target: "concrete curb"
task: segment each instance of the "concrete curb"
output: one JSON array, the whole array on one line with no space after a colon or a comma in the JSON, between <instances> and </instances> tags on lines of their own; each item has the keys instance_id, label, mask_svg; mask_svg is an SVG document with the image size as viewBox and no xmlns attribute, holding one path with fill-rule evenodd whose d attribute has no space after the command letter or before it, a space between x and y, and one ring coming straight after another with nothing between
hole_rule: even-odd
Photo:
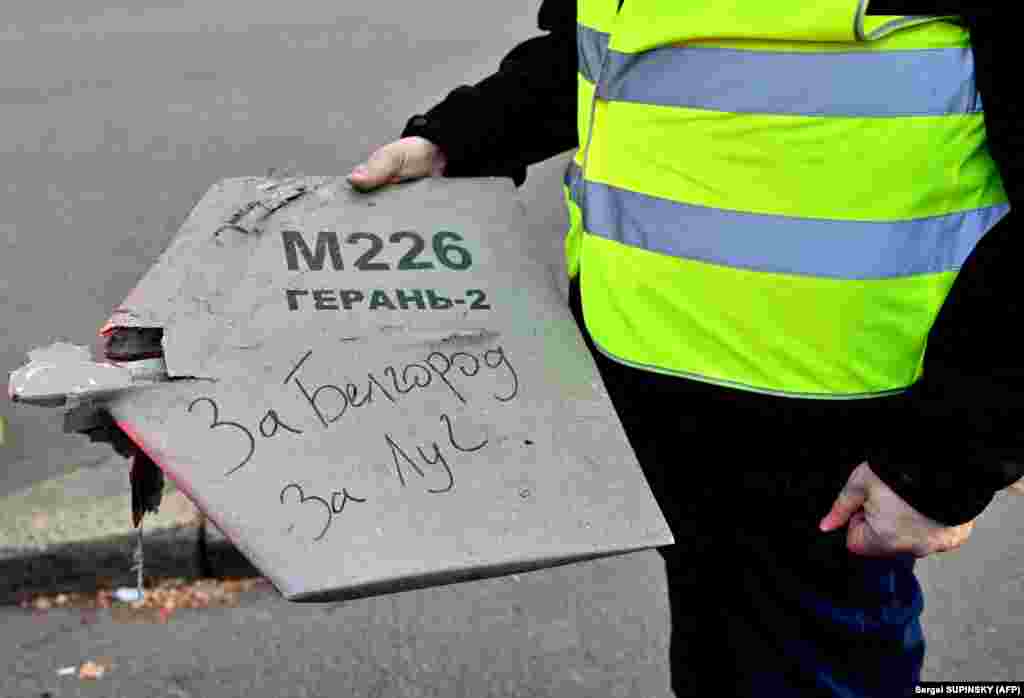
<instances>
[{"instance_id":1,"label":"concrete curb","mask_svg":"<svg viewBox=\"0 0 1024 698\"><path fill-rule=\"evenodd\" d=\"M104 586L135 585L132 557L138 534L131 524L130 508L129 461L114 455L97 466L82 468L65 475L38 483L0 499L0 603L14 603L35 593L88 589ZM159 513L147 515L143 524L146 577L195 577L217 571L205 558L204 518L186 497L167 482ZM241 567L242 558L222 536L211 545L217 565Z\"/></svg>"},{"instance_id":2,"label":"concrete curb","mask_svg":"<svg viewBox=\"0 0 1024 698\"><path fill-rule=\"evenodd\" d=\"M261 572L251 564L215 525L200 514L201 518L198 534L197 557L197 562L201 576L208 577L249 577L262 576Z\"/></svg>"}]
</instances>

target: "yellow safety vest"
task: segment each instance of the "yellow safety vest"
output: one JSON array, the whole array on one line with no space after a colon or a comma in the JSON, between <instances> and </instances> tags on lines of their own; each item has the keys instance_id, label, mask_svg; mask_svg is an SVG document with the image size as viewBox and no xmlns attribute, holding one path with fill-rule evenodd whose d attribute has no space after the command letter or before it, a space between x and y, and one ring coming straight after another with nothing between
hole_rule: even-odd
<instances>
[{"instance_id":1,"label":"yellow safety vest","mask_svg":"<svg viewBox=\"0 0 1024 698\"><path fill-rule=\"evenodd\" d=\"M863 398L903 391L921 376L927 335L963 263L982 236L1010 210L999 175L989 154L967 30L948 17L865 17L866 0L627 0L619 13L616 0L578 0L578 124L580 148L567 172L565 189L571 222L565 246L570 277L580 273L585 322L598 347L611 358L640 368L758 392L809 398Z\"/></svg>"}]
</instances>

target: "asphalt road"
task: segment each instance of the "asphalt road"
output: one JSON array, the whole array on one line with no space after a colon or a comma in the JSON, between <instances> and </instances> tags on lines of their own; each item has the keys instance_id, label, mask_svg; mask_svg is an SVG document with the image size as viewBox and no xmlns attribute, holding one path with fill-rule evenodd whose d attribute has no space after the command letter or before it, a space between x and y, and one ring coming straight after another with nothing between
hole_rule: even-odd
<instances>
[{"instance_id":1,"label":"asphalt road","mask_svg":"<svg viewBox=\"0 0 1024 698\"><path fill-rule=\"evenodd\" d=\"M562 698L669 697L667 666L668 612L662 563L656 553L644 552L524 574L334 604L296 604L285 601L270 588L244 593L237 608L179 609L162 625L151 614L63 609L35 611L0 606L0 694L6 698L137 697L202 698L283 698L340 695L356 698L405 697L558 696ZM927 596L925 620L928 648L924 680L1021 680L1022 601L1021 546L1005 550L999 540L1024 533L1021 498L1001 495L979 521L974 540L960 551L919 562ZM80 665L93 660L108 667L103 677L94 681L59 675L60 668Z\"/></svg>"},{"instance_id":2,"label":"asphalt road","mask_svg":"<svg viewBox=\"0 0 1024 698\"><path fill-rule=\"evenodd\" d=\"M342 174L380 143L393 139L410 113L426 108L452 87L487 75L507 48L533 33L537 0L432 3L380 0L368 5L310 0L288 3L242 3L231 0L140 1L117 6L93 0L10 4L0 29L0 153L6 174L0 186L0 376L24 363L27 350L59 338L89 344L100 325L158 255L194 202L218 179L287 167L311 174ZM521 695L664 695L667 627L663 571L656 555L646 554L522 576L529 583L495 580L357 602L341 607L295 607L268 595L254 595L239 609L187 612L167 626L125 625L108 619L84 626L71 611L36 617L17 609L0 609L1 695L55 695L478 695L503 691ZM1022 610L1024 499L1003 497L984 515L972 540L962 551L922 563L929 653L925 677L940 679L1024 679ZM57 413L0 403L9 424L8 444L0 448L0 494L16 490L30 482L110 457L109 450L61 433ZM564 218L558 185L564 156L533 168L522 192L532 224L551 230L554 265ZM56 683L55 669L96 655L111 655L120 666L107 680L125 684Z\"/></svg>"},{"instance_id":3,"label":"asphalt road","mask_svg":"<svg viewBox=\"0 0 1024 698\"><path fill-rule=\"evenodd\" d=\"M283 600L272 591L246 593L239 608L183 609L174 613L167 624L136 622L133 615L60 610L33 613L14 607L0 608L0 657L10 658L0 678L0 694L7 698L136 697L173 698L285 698L337 696L356 698L476 698L487 696L586 698L661 698L669 694L667 669L667 605L659 556L650 552L515 576L335 604L296 605ZM102 678L92 681L58 675L58 669L91 660L111 667Z\"/></svg>"}]
</instances>

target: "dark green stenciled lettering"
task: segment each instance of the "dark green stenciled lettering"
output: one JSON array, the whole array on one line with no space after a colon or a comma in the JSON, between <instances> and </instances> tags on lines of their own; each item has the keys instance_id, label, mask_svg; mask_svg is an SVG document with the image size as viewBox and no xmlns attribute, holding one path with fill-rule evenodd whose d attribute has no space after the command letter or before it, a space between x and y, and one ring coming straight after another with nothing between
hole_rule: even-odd
<instances>
[{"instance_id":1,"label":"dark green stenciled lettering","mask_svg":"<svg viewBox=\"0 0 1024 698\"><path fill-rule=\"evenodd\" d=\"M369 304L369 310L375 310L383 306L391 310L396 310L396 307L385 291L377 289L372 292Z\"/></svg>"},{"instance_id":2,"label":"dark green stenciled lettering","mask_svg":"<svg viewBox=\"0 0 1024 698\"><path fill-rule=\"evenodd\" d=\"M428 261L417 262L416 259L425 249L425 241L419 234L413 231L400 231L393 233L388 240L393 243L398 243L404 240L411 240L411 247L402 257L399 262L397 268L399 270L419 270L434 269L433 263Z\"/></svg>"},{"instance_id":3,"label":"dark green stenciled lettering","mask_svg":"<svg viewBox=\"0 0 1024 698\"><path fill-rule=\"evenodd\" d=\"M396 289L396 296L399 306L404 310L409 309L410 303L414 303L419 310L426 310L426 304L423 297L422 291L417 289L410 290L402 289Z\"/></svg>"},{"instance_id":4,"label":"dark green stenciled lettering","mask_svg":"<svg viewBox=\"0 0 1024 698\"><path fill-rule=\"evenodd\" d=\"M453 239L456 242L463 242L463 237L456 233L449 231L440 231L433 236L433 249L439 260L444 266L454 270L466 270L472 265L472 256L467 249L454 243L445 242Z\"/></svg>"},{"instance_id":5,"label":"dark green stenciled lettering","mask_svg":"<svg viewBox=\"0 0 1024 698\"><path fill-rule=\"evenodd\" d=\"M440 295L436 290L428 290L426 292L429 304L431 309L443 310L451 308L454 305L451 299Z\"/></svg>"}]
</instances>

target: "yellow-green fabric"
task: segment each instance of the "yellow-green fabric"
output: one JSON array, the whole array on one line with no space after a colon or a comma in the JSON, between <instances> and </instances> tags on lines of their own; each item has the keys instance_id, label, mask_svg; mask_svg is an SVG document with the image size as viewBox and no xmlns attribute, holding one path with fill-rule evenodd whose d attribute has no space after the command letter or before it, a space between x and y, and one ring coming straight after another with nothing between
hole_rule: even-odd
<instances>
[{"instance_id":1,"label":"yellow-green fabric","mask_svg":"<svg viewBox=\"0 0 1024 698\"><path fill-rule=\"evenodd\" d=\"M602 97L638 77L647 57L663 58L666 49L707 48L706 60L734 60L738 50L754 77L742 84L755 102L765 76L756 72L769 54L876 56L888 52L913 66L914 51L929 52L958 49L969 59L966 29L945 18L866 17L858 0L689 2L669 0L629 0L618 14L616 0L579 0L578 20L581 30L609 37L593 83L580 72L578 119L580 147L573 160L582 174L577 187L565 191L571 221L565 244L568 273L574 278L585 268L581 287L585 321L597 345L613 359L642 368L755 391L814 398L870 397L904 389L920 377L928 332L957 274L956 262L930 263L929 239L942 239L945 228L922 235L933 222L982 212L973 225L987 227L1006 209L1006 196L986 146L983 112L976 108L938 114L875 115L870 104L853 116L730 111ZM757 216L827 237L840 228L849 236L852 224L906 226L907 239L890 243L907 259L910 272L873 278L871 265L862 273L821 256L822 269L842 268L842 274L821 272L794 247L796 273L745 267L715 246L717 222L734 227L750 214L752 241L760 232ZM668 202L695 216L702 229L674 232L661 221L645 221L644 201ZM700 234L707 258L667 255L658 236ZM607 227L637 225L634 244L622 243L631 233L586 230L585 224L599 217ZM610 192L636 203L625 215L612 203L597 215L595 201ZM955 94L942 75L920 76ZM682 84L706 77L668 74ZM884 242L876 256L889 255Z\"/></svg>"}]
</instances>

